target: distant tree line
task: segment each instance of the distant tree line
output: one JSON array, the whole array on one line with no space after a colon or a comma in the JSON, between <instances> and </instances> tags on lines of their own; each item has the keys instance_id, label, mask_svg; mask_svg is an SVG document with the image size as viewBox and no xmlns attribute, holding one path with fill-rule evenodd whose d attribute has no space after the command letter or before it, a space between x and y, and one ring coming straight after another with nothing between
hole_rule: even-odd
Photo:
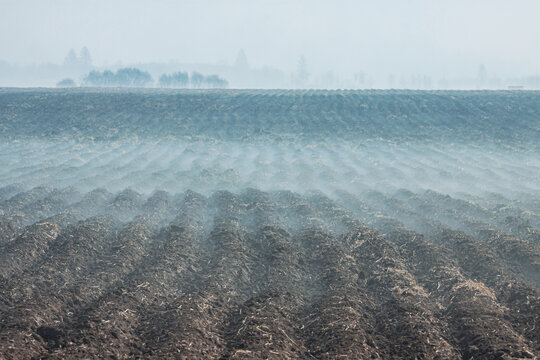
<instances>
[{"instance_id":1,"label":"distant tree line","mask_svg":"<svg viewBox=\"0 0 540 360\"><path fill-rule=\"evenodd\" d=\"M154 81L149 73L136 68L122 68L115 72L108 70L102 72L93 70L81 81L81 86L104 87L145 87L153 85ZM217 75L210 75L206 76L198 72L194 72L190 75L186 72L179 72L171 74L163 74L158 81L157 86L167 88L228 88L228 82ZM66 78L57 83L57 87L72 87L77 86L72 79Z\"/></svg>"},{"instance_id":2,"label":"distant tree line","mask_svg":"<svg viewBox=\"0 0 540 360\"><path fill-rule=\"evenodd\" d=\"M135 68L124 68L116 71L116 73L106 70L102 72L96 71L91 71L83 80L83 86L108 87L144 87L152 84L153 80L149 73Z\"/></svg>"},{"instance_id":3,"label":"distant tree line","mask_svg":"<svg viewBox=\"0 0 540 360\"><path fill-rule=\"evenodd\" d=\"M160 77L158 82L158 86L162 87L171 88L189 88L187 87L196 88L228 88L228 82L217 75L211 75L205 76L197 72L193 72L190 77L187 72L178 72L173 74L164 74Z\"/></svg>"}]
</instances>

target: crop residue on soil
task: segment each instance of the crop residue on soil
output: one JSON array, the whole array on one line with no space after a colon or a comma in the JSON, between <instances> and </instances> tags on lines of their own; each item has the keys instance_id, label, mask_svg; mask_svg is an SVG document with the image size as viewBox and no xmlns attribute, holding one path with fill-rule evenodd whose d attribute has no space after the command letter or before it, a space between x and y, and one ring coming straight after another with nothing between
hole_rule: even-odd
<instances>
[{"instance_id":1,"label":"crop residue on soil","mask_svg":"<svg viewBox=\"0 0 540 360\"><path fill-rule=\"evenodd\" d=\"M540 352L540 157L538 149L538 93L480 92L335 91L289 91L19 90L0 89L0 358L15 359L43 358L322 359L408 358L429 359L534 359Z\"/></svg>"}]
</instances>

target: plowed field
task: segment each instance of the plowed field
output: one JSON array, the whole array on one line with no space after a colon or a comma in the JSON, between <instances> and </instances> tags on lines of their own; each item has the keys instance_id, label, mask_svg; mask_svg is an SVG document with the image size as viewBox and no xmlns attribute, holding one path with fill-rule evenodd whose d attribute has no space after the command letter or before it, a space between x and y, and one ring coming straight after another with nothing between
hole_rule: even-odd
<instances>
[{"instance_id":1,"label":"plowed field","mask_svg":"<svg viewBox=\"0 0 540 360\"><path fill-rule=\"evenodd\" d=\"M259 91L47 90L1 89L0 98L0 359L50 358L309 359L533 359L540 354L540 107L539 92Z\"/></svg>"}]
</instances>

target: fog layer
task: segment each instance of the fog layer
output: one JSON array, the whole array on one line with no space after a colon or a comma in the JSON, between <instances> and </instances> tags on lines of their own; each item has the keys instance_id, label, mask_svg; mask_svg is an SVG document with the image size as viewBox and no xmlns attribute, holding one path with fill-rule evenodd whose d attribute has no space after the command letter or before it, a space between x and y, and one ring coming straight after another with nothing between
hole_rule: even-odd
<instances>
[{"instance_id":1,"label":"fog layer","mask_svg":"<svg viewBox=\"0 0 540 360\"><path fill-rule=\"evenodd\" d=\"M85 192L102 187L110 191L119 191L128 187L147 195L159 189L175 193L191 190L207 194L217 190L241 191L247 187L265 191L288 190L297 192L320 191L330 196L337 191L356 193L373 190L392 192L402 189L417 191L432 190L446 194L483 195L493 193L514 197L538 197L540 169L537 92L490 92L346 91L272 91L68 90L4 90L0 91L0 135L3 140L0 146L0 187L18 183L26 188L43 185L58 187L74 187Z\"/></svg>"},{"instance_id":2,"label":"fog layer","mask_svg":"<svg viewBox=\"0 0 540 360\"><path fill-rule=\"evenodd\" d=\"M341 1L227 1L98 1L86 2L64 1L45 2L32 0L16 1L2 1L0 16L0 61L0 84L4 86L54 86L61 75L53 66L63 64L70 49L78 53L83 46L90 50L93 68L114 70L122 66L140 66L156 77L167 71L211 71L225 77L233 87L370 88L505 88L510 85L523 85L523 77L539 76L540 72L540 29L538 25L539 4L536 0L506 1L474 1L433 2L424 0L406 1L387 0L375 2ZM300 59L305 59L305 81L298 80ZM483 83L478 84L472 80L486 75Z\"/></svg>"}]
</instances>

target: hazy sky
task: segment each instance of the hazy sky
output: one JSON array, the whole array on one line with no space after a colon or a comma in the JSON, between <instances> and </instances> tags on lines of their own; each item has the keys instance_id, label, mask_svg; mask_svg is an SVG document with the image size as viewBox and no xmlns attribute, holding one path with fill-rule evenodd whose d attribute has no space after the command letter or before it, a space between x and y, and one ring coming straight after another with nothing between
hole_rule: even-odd
<instances>
[{"instance_id":1,"label":"hazy sky","mask_svg":"<svg viewBox=\"0 0 540 360\"><path fill-rule=\"evenodd\" d=\"M92 1L0 0L0 59L13 63L29 64L47 61L61 63L70 48L88 47L96 65L122 63L178 61L182 62L233 63L239 49L243 47L251 65L257 67L267 65L291 72L296 66L299 55L305 54L310 72L332 71L345 74L361 71L374 74L425 74L439 76L476 76L479 63L484 63L489 72L502 76L540 74L540 0L374 0L370 1L262 0L208 0L186 1L98 0Z\"/></svg>"}]
</instances>

